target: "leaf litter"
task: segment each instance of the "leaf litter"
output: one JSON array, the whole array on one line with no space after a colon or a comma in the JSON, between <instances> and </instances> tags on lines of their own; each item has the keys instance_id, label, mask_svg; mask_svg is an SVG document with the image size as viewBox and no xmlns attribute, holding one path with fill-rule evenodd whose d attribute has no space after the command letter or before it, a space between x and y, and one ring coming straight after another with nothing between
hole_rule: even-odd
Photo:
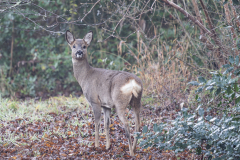
<instances>
[{"instance_id":1,"label":"leaf litter","mask_svg":"<svg viewBox=\"0 0 240 160\"><path fill-rule=\"evenodd\" d=\"M94 147L95 138L94 117L92 110L86 105L83 107L77 107L68 111L66 106L57 106L66 112L57 113L55 112L49 112L40 119L34 120L30 118L16 118L13 120L0 120L0 159L150 159L173 159L171 160L179 159L192 158L192 154L185 152L176 157L173 151L161 151L155 148L150 148L144 149L137 145L136 153L133 157L129 155L128 143L123 126L113 108L111 115L110 134L111 144L110 149L106 150L105 142L106 138L104 131L103 119L102 117L99 134L99 148ZM157 122L161 119L158 115L157 111L147 105L145 105L141 113L141 132L144 125L153 126L153 123ZM134 115L131 109L126 109L126 115L131 125L132 141L134 134ZM170 113L166 112L164 117L168 117Z\"/></svg>"}]
</instances>

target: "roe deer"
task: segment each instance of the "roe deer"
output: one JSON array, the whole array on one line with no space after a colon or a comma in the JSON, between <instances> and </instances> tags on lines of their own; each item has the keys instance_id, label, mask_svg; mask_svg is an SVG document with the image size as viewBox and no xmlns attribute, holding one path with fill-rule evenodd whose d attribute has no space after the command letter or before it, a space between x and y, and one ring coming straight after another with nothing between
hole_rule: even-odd
<instances>
[{"instance_id":1,"label":"roe deer","mask_svg":"<svg viewBox=\"0 0 240 160\"><path fill-rule=\"evenodd\" d=\"M102 69L98 68L94 68L90 66L87 60L87 48L92 40L93 34L92 32L87 33L83 39L75 39L73 35L70 31L66 31L66 40L71 48L72 52L71 54L73 66L74 76L77 80L82 89L84 95L93 109L95 121L95 147L99 147L99 128L101 113L101 107L104 111L104 126L106 134L106 149L110 149L110 141L109 132L110 118L111 108L115 107L118 115L120 119L124 126L126 135L128 139L130 155L133 156L136 149L137 140L135 136L132 148L132 144L129 125L126 119L125 112L126 107L130 104L133 109L135 117L135 131L139 133L140 121L140 112L141 104L142 88L142 83L140 79L135 75L127 72Z\"/></svg>"}]
</instances>

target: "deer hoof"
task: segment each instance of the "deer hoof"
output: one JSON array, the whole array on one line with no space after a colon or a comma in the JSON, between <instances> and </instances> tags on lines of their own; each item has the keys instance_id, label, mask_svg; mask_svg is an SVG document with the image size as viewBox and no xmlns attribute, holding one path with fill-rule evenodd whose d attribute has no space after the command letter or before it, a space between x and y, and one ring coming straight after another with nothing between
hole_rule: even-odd
<instances>
[{"instance_id":1,"label":"deer hoof","mask_svg":"<svg viewBox=\"0 0 240 160\"><path fill-rule=\"evenodd\" d=\"M106 150L110 149L110 145L106 145Z\"/></svg>"},{"instance_id":2,"label":"deer hoof","mask_svg":"<svg viewBox=\"0 0 240 160\"><path fill-rule=\"evenodd\" d=\"M132 152L130 152L130 156L134 156L134 153Z\"/></svg>"},{"instance_id":3,"label":"deer hoof","mask_svg":"<svg viewBox=\"0 0 240 160\"><path fill-rule=\"evenodd\" d=\"M99 147L99 143L95 143L95 148L98 148Z\"/></svg>"}]
</instances>

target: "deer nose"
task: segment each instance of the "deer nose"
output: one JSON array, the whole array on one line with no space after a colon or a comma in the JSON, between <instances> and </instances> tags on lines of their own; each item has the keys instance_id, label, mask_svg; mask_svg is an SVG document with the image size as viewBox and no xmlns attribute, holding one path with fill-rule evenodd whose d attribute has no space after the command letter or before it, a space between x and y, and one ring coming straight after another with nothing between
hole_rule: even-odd
<instances>
[{"instance_id":1,"label":"deer nose","mask_svg":"<svg viewBox=\"0 0 240 160\"><path fill-rule=\"evenodd\" d=\"M78 58L82 58L83 54L83 52L81 51L77 51L76 54L77 59Z\"/></svg>"},{"instance_id":2,"label":"deer nose","mask_svg":"<svg viewBox=\"0 0 240 160\"><path fill-rule=\"evenodd\" d=\"M78 56L79 55L83 54L83 52L81 51L77 51Z\"/></svg>"}]
</instances>

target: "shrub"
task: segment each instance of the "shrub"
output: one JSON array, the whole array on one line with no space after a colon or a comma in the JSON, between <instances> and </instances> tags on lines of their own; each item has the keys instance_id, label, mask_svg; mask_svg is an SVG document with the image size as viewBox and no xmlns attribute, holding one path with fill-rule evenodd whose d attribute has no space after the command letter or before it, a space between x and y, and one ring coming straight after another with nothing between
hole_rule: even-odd
<instances>
[{"instance_id":1,"label":"shrub","mask_svg":"<svg viewBox=\"0 0 240 160\"><path fill-rule=\"evenodd\" d=\"M195 111L191 111L187 108L182 108L178 114L176 119L167 121L167 123L153 124L153 130L148 130L147 125L143 129L143 136L138 135L139 138L145 138L141 141L140 146L146 147L155 147L161 150L172 150L178 153L187 149L192 151L199 155L202 154L209 159L239 159L240 157L240 97L238 81L238 77L240 73L239 67L239 57L234 58L230 56L228 61L231 63L224 65L219 71L209 72L212 74L212 78L208 81L204 78L200 76L197 81L188 82L192 85L198 86L195 92L195 102L194 104L198 106Z\"/></svg>"}]
</instances>

